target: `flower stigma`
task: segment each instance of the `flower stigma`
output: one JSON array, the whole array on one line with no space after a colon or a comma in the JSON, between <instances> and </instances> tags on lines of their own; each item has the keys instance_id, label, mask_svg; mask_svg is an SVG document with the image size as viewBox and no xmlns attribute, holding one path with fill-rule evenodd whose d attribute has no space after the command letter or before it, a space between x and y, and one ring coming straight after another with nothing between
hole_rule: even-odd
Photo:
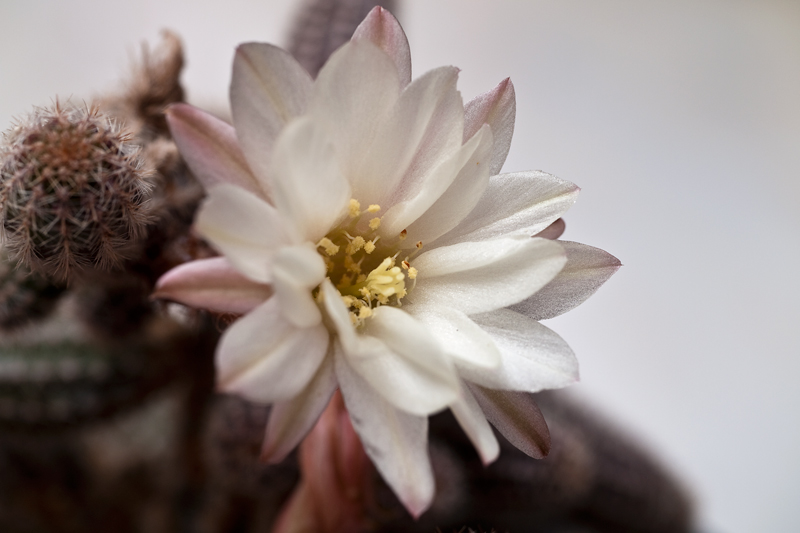
<instances>
[{"instance_id":1,"label":"flower stigma","mask_svg":"<svg viewBox=\"0 0 800 533\"><path fill-rule=\"evenodd\" d=\"M381 217L371 216L368 221L361 222L364 214L376 215L381 209L380 205L372 204L362 211L360 201L351 198L348 208L348 216L342 224L335 228L317 243L317 249L325 261L327 276L338 290L349 312L352 323L358 328L373 314L373 309L383 305L402 306L402 300L414 286L407 287L406 280L416 280L418 270L410 265L409 256L398 262L399 248L397 244L405 238L406 229L394 239L382 239L376 232L381 224ZM320 298L319 288L314 290L315 297Z\"/></svg>"}]
</instances>

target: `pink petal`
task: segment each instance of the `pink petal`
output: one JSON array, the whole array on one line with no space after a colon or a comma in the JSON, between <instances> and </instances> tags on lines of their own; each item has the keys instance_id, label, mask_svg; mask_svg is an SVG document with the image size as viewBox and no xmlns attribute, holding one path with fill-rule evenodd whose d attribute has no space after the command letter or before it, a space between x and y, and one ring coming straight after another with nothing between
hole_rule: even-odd
<instances>
[{"instance_id":1,"label":"pink petal","mask_svg":"<svg viewBox=\"0 0 800 533\"><path fill-rule=\"evenodd\" d=\"M273 294L270 285L252 281L238 272L224 256L215 258L196 260L176 267L164 274L157 282L152 297L179 302L186 305L223 313L244 314L262 303Z\"/></svg>"},{"instance_id":2,"label":"pink petal","mask_svg":"<svg viewBox=\"0 0 800 533\"><path fill-rule=\"evenodd\" d=\"M263 197L264 193L250 170L238 144L234 127L206 112L187 104L178 103L170 106L165 112L171 133L180 152L192 172L207 190L216 185L226 183L239 186Z\"/></svg>"},{"instance_id":3,"label":"pink petal","mask_svg":"<svg viewBox=\"0 0 800 533\"><path fill-rule=\"evenodd\" d=\"M510 148L514 127L516 106L515 101L515 93L513 85L508 77L493 89L469 101L465 106L464 141L470 138L480 129L483 124L487 124L491 127L494 138L494 144L490 162L490 175L494 175L500 172Z\"/></svg>"},{"instance_id":4,"label":"pink petal","mask_svg":"<svg viewBox=\"0 0 800 533\"><path fill-rule=\"evenodd\" d=\"M355 31L352 37L353 41L365 40L373 43L390 56L397 67L401 89L411 82L411 58L409 45L405 33L396 18L388 11L382 7L375 6Z\"/></svg>"},{"instance_id":5,"label":"pink petal","mask_svg":"<svg viewBox=\"0 0 800 533\"><path fill-rule=\"evenodd\" d=\"M532 236L553 240L557 239L565 232L565 222L563 218L559 218L544 229Z\"/></svg>"},{"instance_id":6,"label":"pink petal","mask_svg":"<svg viewBox=\"0 0 800 533\"><path fill-rule=\"evenodd\" d=\"M546 457L550 450L550 433L543 415L530 394L519 392L497 391L470 384L469 387L487 418L510 443L529 456L538 459Z\"/></svg>"}]
</instances>

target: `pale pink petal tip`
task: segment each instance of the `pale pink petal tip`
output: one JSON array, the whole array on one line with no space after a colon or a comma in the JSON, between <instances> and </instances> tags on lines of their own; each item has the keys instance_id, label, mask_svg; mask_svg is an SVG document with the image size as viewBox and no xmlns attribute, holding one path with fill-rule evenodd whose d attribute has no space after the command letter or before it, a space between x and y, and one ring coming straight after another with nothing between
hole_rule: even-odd
<instances>
[{"instance_id":1,"label":"pale pink petal tip","mask_svg":"<svg viewBox=\"0 0 800 533\"><path fill-rule=\"evenodd\" d=\"M233 184L260 195L264 195L247 164L238 143L233 126L204 111L184 103L177 103L168 107L165 111L167 122L176 145L194 175L206 190L223 183Z\"/></svg>"},{"instance_id":2,"label":"pale pink petal tip","mask_svg":"<svg viewBox=\"0 0 800 533\"><path fill-rule=\"evenodd\" d=\"M227 259L220 257L189 262L170 270L159 279L151 297L157 299L171 300L190 306L225 313L242 314L248 312L271 296L272 292L269 285L256 283L245 277L230 265Z\"/></svg>"},{"instance_id":3,"label":"pale pink petal tip","mask_svg":"<svg viewBox=\"0 0 800 533\"><path fill-rule=\"evenodd\" d=\"M411 59L410 50L407 38L397 19L387 10L380 6L375 6L355 31L352 38L353 41L365 40L372 43L389 55L397 67L401 88L406 86L411 80Z\"/></svg>"},{"instance_id":4,"label":"pale pink petal tip","mask_svg":"<svg viewBox=\"0 0 800 533\"><path fill-rule=\"evenodd\" d=\"M494 138L494 144L490 164L490 173L494 175L500 172L509 151L514 130L516 107L514 86L510 78L506 78L491 90L474 98L465 105L465 117L464 140L471 138L485 123L490 125Z\"/></svg>"}]
</instances>

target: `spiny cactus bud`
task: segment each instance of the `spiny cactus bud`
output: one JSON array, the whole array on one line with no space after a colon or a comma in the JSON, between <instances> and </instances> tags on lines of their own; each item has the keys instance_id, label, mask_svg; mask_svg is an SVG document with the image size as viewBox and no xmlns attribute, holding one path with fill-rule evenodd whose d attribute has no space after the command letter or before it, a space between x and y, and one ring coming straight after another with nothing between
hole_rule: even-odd
<instances>
[{"instance_id":1,"label":"spiny cactus bud","mask_svg":"<svg viewBox=\"0 0 800 533\"><path fill-rule=\"evenodd\" d=\"M6 248L12 258L34 270L59 279L67 279L74 271L86 268L113 269L128 257L131 245L145 234L147 207L151 186L137 147L129 143L130 138L113 121L93 107L64 106L58 103L48 108L38 108L5 133L0 150L0 204L3 216L2 227Z\"/></svg>"}]
</instances>

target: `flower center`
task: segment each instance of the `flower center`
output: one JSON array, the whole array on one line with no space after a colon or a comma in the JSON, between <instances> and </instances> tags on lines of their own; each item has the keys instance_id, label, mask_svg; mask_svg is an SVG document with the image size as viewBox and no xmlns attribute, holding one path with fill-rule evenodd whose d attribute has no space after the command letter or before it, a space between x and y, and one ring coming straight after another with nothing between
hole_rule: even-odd
<instances>
[{"instance_id":1,"label":"flower center","mask_svg":"<svg viewBox=\"0 0 800 533\"><path fill-rule=\"evenodd\" d=\"M324 258L328 277L337 288L350 313L351 320L356 327L360 327L372 314L373 309L382 305L402 306L401 301L414 286L407 287L406 280L415 280L418 271L410 265L409 256L398 262L399 242L405 239L405 230L391 243L377 235L381 222L381 218L375 215L382 209L377 205L371 205L363 211L359 202L353 198L350 202L348 219L318 242L317 249Z\"/></svg>"}]
</instances>

